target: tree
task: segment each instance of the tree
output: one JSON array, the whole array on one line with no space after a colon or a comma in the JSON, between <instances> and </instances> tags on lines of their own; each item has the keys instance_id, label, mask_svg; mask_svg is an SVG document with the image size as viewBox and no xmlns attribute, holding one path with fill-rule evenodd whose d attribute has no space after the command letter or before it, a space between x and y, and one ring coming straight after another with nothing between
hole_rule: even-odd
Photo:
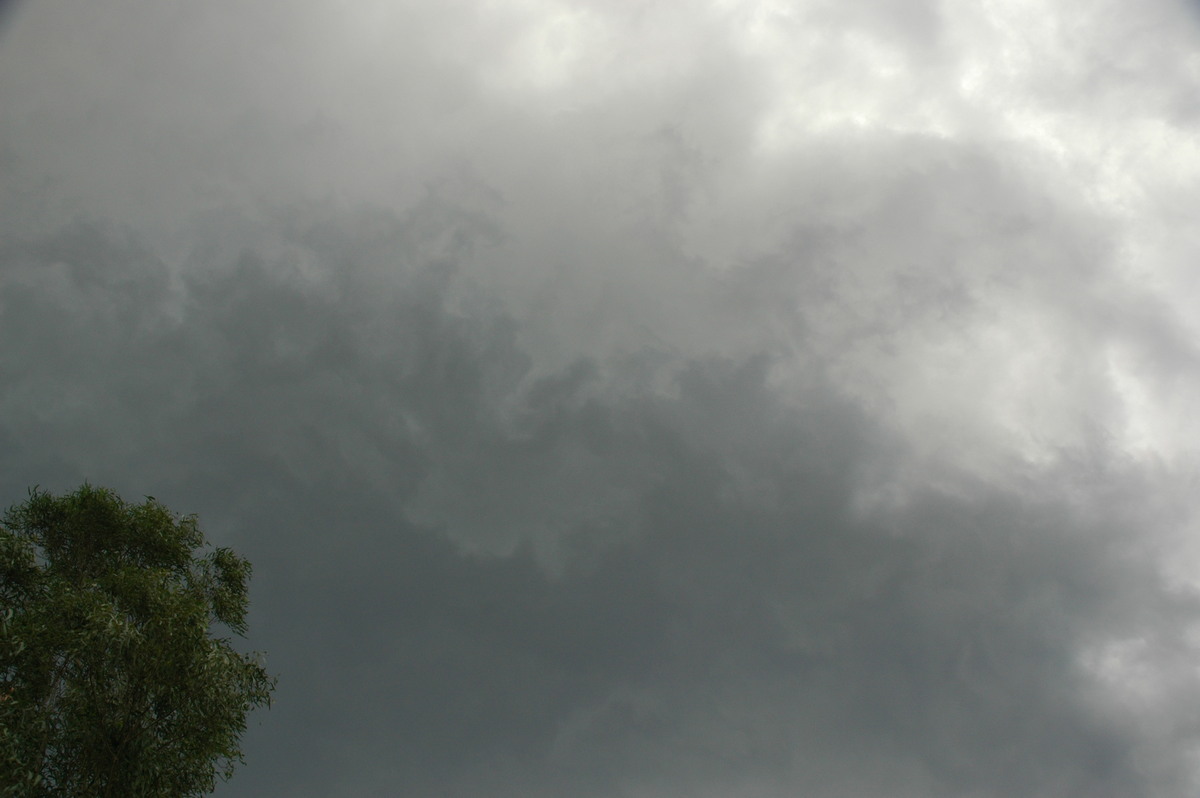
<instances>
[{"instance_id":1,"label":"tree","mask_svg":"<svg viewBox=\"0 0 1200 798\"><path fill-rule=\"evenodd\" d=\"M150 496L141 504L130 504L109 490L87 485L59 497L34 488L25 502L9 509L0 524L0 795L15 798L73 797L172 798L210 794L218 777L228 779L242 758L239 742L249 710L268 704L276 682L262 667L259 655L238 654L220 628L245 635L250 564L227 548L208 548L194 516L177 516Z\"/></svg>"}]
</instances>

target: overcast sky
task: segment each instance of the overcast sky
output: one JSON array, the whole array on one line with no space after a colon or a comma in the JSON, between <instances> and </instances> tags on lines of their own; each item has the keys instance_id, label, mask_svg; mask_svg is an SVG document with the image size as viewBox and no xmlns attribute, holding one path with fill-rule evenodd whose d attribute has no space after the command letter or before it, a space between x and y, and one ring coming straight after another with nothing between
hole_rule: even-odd
<instances>
[{"instance_id":1,"label":"overcast sky","mask_svg":"<svg viewBox=\"0 0 1200 798\"><path fill-rule=\"evenodd\" d=\"M211 0L28 0L0 15L0 504L19 502L30 485L65 491L86 480L198 515L208 536L254 562L249 639L280 679L274 708L251 715L244 767L216 793L223 798L349 796L424 798L1109 798L1194 796L1200 788L1200 183L1200 6L1183 0L502 0Z\"/></svg>"}]
</instances>

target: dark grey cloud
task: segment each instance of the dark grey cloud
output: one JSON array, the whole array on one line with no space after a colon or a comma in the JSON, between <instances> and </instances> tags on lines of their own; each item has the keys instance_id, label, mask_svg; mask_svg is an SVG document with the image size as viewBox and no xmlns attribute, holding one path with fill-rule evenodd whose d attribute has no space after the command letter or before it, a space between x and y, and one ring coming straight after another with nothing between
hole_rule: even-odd
<instances>
[{"instance_id":1,"label":"dark grey cloud","mask_svg":"<svg viewBox=\"0 0 1200 798\"><path fill-rule=\"evenodd\" d=\"M1105 705L1105 684L1087 665L1085 653L1108 640L1139 640L1163 663L1182 645L1171 637L1196 621L1195 599L1164 584L1150 546L1131 545L1126 524L1149 513L1136 471L1092 474L1104 464L1081 462L1017 493L969 481L912 491L901 506L864 509L860 498L882 471L905 468L906 446L826 383L782 400L769 383L777 354L660 359L651 363L582 361L553 373L535 374L512 319L447 307L454 266L422 257L422 242L446 237L424 225L424 214L337 216L338 235L320 211L294 211L281 252L310 252L323 270L312 275L247 248L174 288L164 264L127 232L79 223L53 237L12 244L4 251L3 336L24 345L5 348L5 483L13 495L28 481L59 486L90 477L202 512L209 527L256 561L254 637L284 676L276 708L254 720L250 766L222 792L252 794L404 791L432 795L639 795L665 789L747 795L799 790L819 796L887 788L897 794L1066 795L1184 793L1186 742L1197 734L1194 683L1175 684L1173 717L1131 718ZM398 252L387 293L371 284L372 252ZM1169 727L1174 746L1146 750L1146 722ZM1096 508L1074 508L1062 487L1079 481Z\"/></svg>"},{"instance_id":2,"label":"dark grey cloud","mask_svg":"<svg viewBox=\"0 0 1200 798\"><path fill-rule=\"evenodd\" d=\"M1165 0L1107 16L1063 0L1031 28L1021 2L969 9L926 3L521 4L207 5L163 3L150 10L113 2L22 6L0 41L0 226L0 489L15 502L32 483L59 490L87 479L198 514L210 535L255 563L250 641L282 676L276 707L251 719L246 766L219 795L609 796L1184 796L1195 792L1198 734L1194 417L1197 335L1189 316L1197 229L1189 218L1195 122L1180 107L1197 79L1185 59L1196 29L1173 23L1153 42L1121 23L1184 20L1185 8Z\"/></svg>"}]
</instances>

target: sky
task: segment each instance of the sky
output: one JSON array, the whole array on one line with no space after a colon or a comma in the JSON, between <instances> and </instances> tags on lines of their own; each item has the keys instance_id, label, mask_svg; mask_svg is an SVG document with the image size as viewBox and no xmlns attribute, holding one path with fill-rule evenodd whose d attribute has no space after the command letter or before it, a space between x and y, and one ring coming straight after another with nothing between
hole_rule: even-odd
<instances>
[{"instance_id":1,"label":"sky","mask_svg":"<svg viewBox=\"0 0 1200 798\"><path fill-rule=\"evenodd\" d=\"M244 764L216 796L469 798L1106 798L1194 796L1200 789L1200 328L1200 5L1182 0L656 0L303 0L25 0L0 16L0 504L19 503L32 485L63 492L87 481L197 515L206 534L254 563L247 650L261 650L279 682L273 707L250 715Z\"/></svg>"}]
</instances>

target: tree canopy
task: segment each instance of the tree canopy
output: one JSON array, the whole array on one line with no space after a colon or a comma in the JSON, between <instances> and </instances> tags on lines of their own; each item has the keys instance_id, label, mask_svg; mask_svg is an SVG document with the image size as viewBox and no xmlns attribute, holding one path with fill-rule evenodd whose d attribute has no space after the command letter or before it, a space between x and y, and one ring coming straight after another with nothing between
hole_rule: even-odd
<instances>
[{"instance_id":1,"label":"tree canopy","mask_svg":"<svg viewBox=\"0 0 1200 798\"><path fill-rule=\"evenodd\" d=\"M227 548L208 547L195 516L177 516L152 497L139 504L128 503L110 490L86 485L59 496L34 488L26 501L7 510L0 525L0 795L27 798L107 796L176 798L211 793L218 778L229 778L242 757L239 745L249 710L268 704L276 681L262 666L260 655L238 653L220 630L245 635L250 563Z\"/></svg>"}]
</instances>

